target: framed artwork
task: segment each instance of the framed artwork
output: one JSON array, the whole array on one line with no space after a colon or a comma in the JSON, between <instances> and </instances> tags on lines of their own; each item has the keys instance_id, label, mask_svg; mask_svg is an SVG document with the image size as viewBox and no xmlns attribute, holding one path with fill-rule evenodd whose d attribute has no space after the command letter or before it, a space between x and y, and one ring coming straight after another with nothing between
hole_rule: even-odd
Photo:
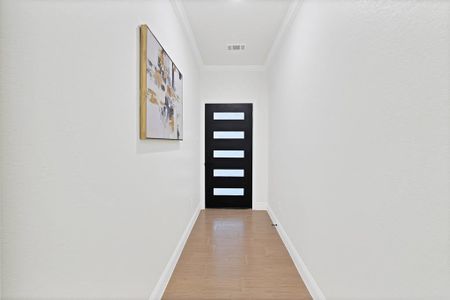
<instances>
[{"instance_id":1,"label":"framed artwork","mask_svg":"<svg viewBox=\"0 0 450 300\"><path fill-rule=\"evenodd\" d=\"M166 52L147 25L140 25L140 139L158 139L183 140L183 75Z\"/></svg>"}]
</instances>

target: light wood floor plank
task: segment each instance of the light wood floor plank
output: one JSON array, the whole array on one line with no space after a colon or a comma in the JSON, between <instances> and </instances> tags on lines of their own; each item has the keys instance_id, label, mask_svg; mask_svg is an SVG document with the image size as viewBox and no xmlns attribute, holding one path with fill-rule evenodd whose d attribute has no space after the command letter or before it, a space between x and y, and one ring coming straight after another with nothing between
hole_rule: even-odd
<instances>
[{"instance_id":1,"label":"light wood floor plank","mask_svg":"<svg viewBox=\"0 0 450 300\"><path fill-rule=\"evenodd\" d=\"M271 220L265 211L218 209L210 209L201 211L178 262L164 294L163 299L289 299L312 299L293 263L276 230L271 224Z\"/></svg>"}]
</instances>

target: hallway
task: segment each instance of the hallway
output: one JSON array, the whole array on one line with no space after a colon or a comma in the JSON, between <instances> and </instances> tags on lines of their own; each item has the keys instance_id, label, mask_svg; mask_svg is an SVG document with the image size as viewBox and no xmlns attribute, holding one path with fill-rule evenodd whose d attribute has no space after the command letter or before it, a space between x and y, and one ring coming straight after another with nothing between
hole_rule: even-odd
<instances>
[{"instance_id":1,"label":"hallway","mask_svg":"<svg viewBox=\"0 0 450 300\"><path fill-rule=\"evenodd\" d=\"M181 299L450 300L450 0L68 0L0 0L0 300L140 300Z\"/></svg>"},{"instance_id":2,"label":"hallway","mask_svg":"<svg viewBox=\"0 0 450 300\"><path fill-rule=\"evenodd\" d=\"M309 294L276 230L272 225L270 218L266 211L206 209L202 210L191 233L162 299L272 299L276 298L287 299L312 299Z\"/></svg>"}]
</instances>

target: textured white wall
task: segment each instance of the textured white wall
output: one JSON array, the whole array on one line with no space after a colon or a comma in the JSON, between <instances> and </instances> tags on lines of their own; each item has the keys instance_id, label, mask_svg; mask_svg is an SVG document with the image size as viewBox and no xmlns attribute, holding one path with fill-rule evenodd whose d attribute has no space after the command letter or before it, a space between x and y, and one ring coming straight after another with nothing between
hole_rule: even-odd
<instances>
[{"instance_id":1,"label":"textured white wall","mask_svg":"<svg viewBox=\"0 0 450 300\"><path fill-rule=\"evenodd\" d=\"M0 5L1 68L0 93L0 182L3 213L2 251L3 299L65 299L147 299L160 276L179 239L199 202L199 122L198 71L189 45L169 1L113 0L97 1L59 0L1 0ZM138 25L147 23L184 74L184 141L138 141Z\"/></svg>"},{"instance_id":2,"label":"textured white wall","mask_svg":"<svg viewBox=\"0 0 450 300\"><path fill-rule=\"evenodd\" d=\"M268 185L268 94L265 73L261 70L243 67L243 68L212 67L208 68L201 72L201 90L200 95L202 103L201 112L201 125L200 130L202 139L201 142L201 162L204 162L204 103L253 103L253 208L260 209L265 208L267 204ZM201 175L201 197L203 206L205 197L204 192L204 168L202 168Z\"/></svg>"},{"instance_id":3,"label":"textured white wall","mask_svg":"<svg viewBox=\"0 0 450 300\"><path fill-rule=\"evenodd\" d=\"M449 96L449 1L335 1L305 0L269 68L270 114L269 202L327 299L448 299L450 283L449 211L450 207L449 176L450 101Z\"/></svg>"}]
</instances>

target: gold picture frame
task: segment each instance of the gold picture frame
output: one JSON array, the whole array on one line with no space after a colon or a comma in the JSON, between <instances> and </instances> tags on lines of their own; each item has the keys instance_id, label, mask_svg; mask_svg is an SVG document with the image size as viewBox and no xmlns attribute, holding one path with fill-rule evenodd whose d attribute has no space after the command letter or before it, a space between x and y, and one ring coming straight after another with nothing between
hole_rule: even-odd
<instances>
[{"instance_id":1,"label":"gold picture frame","mask_svg":"<svg viewBox=\"0 0 450 300\"><path fill-rule=\"evenodd\" d=\"M140 139L158 139L183 140L183 75L146 24L140 27L140 133Z\"/></svg>"}]
</instances>

